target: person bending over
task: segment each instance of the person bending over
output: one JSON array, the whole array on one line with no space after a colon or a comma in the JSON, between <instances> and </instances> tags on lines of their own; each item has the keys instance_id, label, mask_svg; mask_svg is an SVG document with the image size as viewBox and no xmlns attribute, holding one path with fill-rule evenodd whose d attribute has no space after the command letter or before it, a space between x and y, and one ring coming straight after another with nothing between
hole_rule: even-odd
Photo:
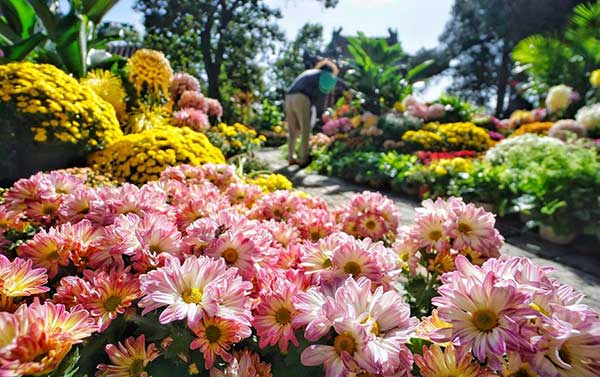
<instances>
[{"instance_id":1,"label":"person bending over","mask_svg":"<svg viewBox=\"0 0 600 377\"><path fill-rule=\"evenodd\" d=\"M306 70L296 78L286 93L285 100L285 109L286 119L288 126L288 161L290 165L299 164L301 168L306 167L309 163L309 139L314 121L315 117L320 117L324 110L327 95L335 88L337 81L338 67L332 62L328 60L322 60L312 69ZM296 142L299 135L301 137L300 148L298 159L293 158L296 151ZM312 108L314 107L316 111L316 116L312 117Z\"/></svg>"}]
</instances>

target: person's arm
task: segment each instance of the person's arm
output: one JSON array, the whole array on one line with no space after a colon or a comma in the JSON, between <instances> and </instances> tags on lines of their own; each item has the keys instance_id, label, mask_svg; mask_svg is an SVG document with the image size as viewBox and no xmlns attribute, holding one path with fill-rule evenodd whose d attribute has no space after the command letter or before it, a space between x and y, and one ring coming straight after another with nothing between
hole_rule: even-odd
<instances>
[{"instance_id":1,"label":"person's arm","mask_svg":"<svg viewBox=\"0 0 600 377\"><path fill-rule=\"evenodd\" d=\"M314 105L316 109L316 114L317 118L320 118L324 111L327 97L327 94L325 94L320 91L319 91L317 96L316 96Z\"/></svg>"}]
</instances>

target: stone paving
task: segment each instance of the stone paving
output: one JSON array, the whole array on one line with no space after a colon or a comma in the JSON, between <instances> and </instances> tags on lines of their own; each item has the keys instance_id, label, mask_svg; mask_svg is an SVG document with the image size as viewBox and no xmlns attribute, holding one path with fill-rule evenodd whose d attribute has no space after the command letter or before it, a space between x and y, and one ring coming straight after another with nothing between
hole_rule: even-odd
<instances>
[{"instance_id":1,"label":"stone paving","mask_svg":"<svg viewBox=\"0 0 600 377\"><path fill-rule=\"evenodd\" d=\"M499 220L498 228L506 239L506 243L502 250L503 254L529 257L535 264L554 267L557 271L553 274L562 282L575 287L587 295L583 302L600 312L600 244L588 245L584 248L573 246L558 246L545 242L532 233L522 231L512 223ZM316 196L324 198L329 204L334 206L346 202L355 193L370 189L368 187L360 186L335 177L330 177L300 170L296 166L288 167L279 150L275 148L265 148L256 154L258 158L268 163L271 169L286 176L293 182L295 187ZM415 208L419 206L419 201L408 197L389 192L383 193L392 199L400 209L403 223L408 225L414 218Z\"/></svg>"}]
</instances>

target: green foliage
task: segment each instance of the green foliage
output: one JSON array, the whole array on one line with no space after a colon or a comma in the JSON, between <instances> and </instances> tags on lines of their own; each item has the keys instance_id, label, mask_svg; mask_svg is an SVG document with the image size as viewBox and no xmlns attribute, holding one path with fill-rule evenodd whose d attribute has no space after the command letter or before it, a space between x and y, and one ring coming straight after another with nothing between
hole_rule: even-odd
<instances>
[{"instance_id":1,"label":"green foliage","mask_svg":"<svg viewBox=\"0 0 600 377\"><path fill-rule=\"evenodd\" d=\"M274 103L267 99L263 99L257 110L254 119L250 123L258 130L271 130L275 126L281 125L284 119L284 115L278 106Z\"/></svg>"},{"instance_id":2,"label":"green foliage","mask_svg":"<svg viewBox=\"0 0 600 377\"><path fill-rule=\"evenodd\" d=\"M143 13L146 31L145 46L163 51L169 59L175 70L184 70L198 77L203 71L207 80L207 93L209 97L219 99L226 110L231 110L230 97L238 91L248 92L258 95L265 89L262 81L263 69L258 62L258 58L274 51L275 43L284 37L274 20L281 16L279 10L271 7L263 1L242 0L234 1L206 0L201 1L193 0L138 0L135 8Z\"/></svg>"},{"instance_id":3,"label":"green foliage","mask_svg":"<svg viewBox=\"0 0 600 377\"><path fill-rule=\"evenodd\" d=\"M47 376L49 377L74 377L79 369L78 363L80 358L79 350L76 348L68 354L62 361L56 369L52 373Z\"/></svg>"},{"instance_id":4,"label":"green foliage","mask_svg":"<svg viewBox=\"0 0 600 377\"><path fill-rule=\"evenodd\" d=\"M264 351L260 351L264 360L271 363L273 377L274 376L298 377L311 376L319 376L324 375L324 371L321 366L315 367L308 367L301 364L300 357L301 353L310 345L316 343L307 341L303 336L303 330L298 330L295 335L299 342L299 347L290 344L287 354L282 354L278 347L267 347ZM317 341L316 344L322 344L321 342Z\"/></svg>"},{"instance_id":5,"label":"green foliage","mask_svg":"<svg viewBox=\"0 0 600 377\"><path fill-rule=\"evenodd\" d=\"M279 98L283 98L287 89L298 75L305 70L314 66L318 56L323 47L323 25L308 23L301 27L297 34L296 38L283 46L276 61L275 60L273 72L274 92L269 95Z\"/></svg>"},{"instance_id":6,"label":"green foliage","mask_svg":"<svg viewBox=\"0 0 600 377\"><path fill-rule=\"evenodd\" d=\"M5 54L1 62L17 61L32 57L39 62L47 62L55 65L77 77L85 76L88 67L86 61L89 51L93 48L102 48L107 41L102 39L98 39L95 28L109 10L116 4L117 0L69 0L69 13L63 14L51 10L43 0L0 0L0 8L3 15L0 19L0 46Z\"/></svg>"},{"instance_id":7,"label":"green foliage","mask_svg":"<svg viewBox=\"0 0 600 377\"><path fill-rule=\"evenodd\" d=\"M552 225L557 233L562 234L577 230L591 222L597 222L600 217L600 211L598 205L600 194L600 160L596 151L584 145L563 143L538 143L536 139L545 139L529 135L529 142L516 143L503 150L503 144L491 150L490 164L502 166L502 170L494 177L497 181L495 186L509 189L510 206L508 210L530 212L533 216L533 224ZM496 148L501 150L497 154ZM491 188L495 185L490 183Z\"/></svg>"},{"instance_id":8,"label":"green foliage","mask_svg":"<svg viewBox=\"0 0 600 377\"><path fill-rule=\"evenodd\" d=\"M477 110L470 102L463 100L457 96L443 95L440 98L433 102L441 104L445 106L445 116L438 120L439 123L444 123L467 122L471 121L473 116Z\"/></svg>"},{"instance_id":9,"label":"green foliage","mask_svg":"<svg viewBox=\"0 0 600 377\"><path fill-rule=\"evenodd\" d=\"M487 106L494 100L496 116L500 116L508 109L517 105L519 99L509 86L512 79L520 80L519 71L513 69L510 53L518 42L529 35L561 29L565 24L570 10L582 0L569 0L554 2L550 5L547 0L456 0L453 5L450 18L440 39L446 52L453 63L450 72L453 78L450 92L455 93L482 106ZM511 101L516 101L507 105L505 99L510 96Z\"/></svg>"},{"instance_id":10,"label":"green foliage","mask_svg":"<svg viewBox=\"0 0 600 377\"><path fill-rule=\"evenodd\" d=\"M434 62L430 60L425 61L413 67L406 67L403 63L405 55L399 44L390 45L386 40L379 38L369 38L363 33L359 33L357 37L347 39L349 43L348 50L352 57L349 63L351 68L345 78L350 86L364 95L366 102L363 106L368 110L380 115L385 109L393 108L393 104L412 92L412 84L418 76L422 72Z\"/></svg>"},{"instance_id":11,"label":"green foliage","mask_svg":"<svg viewBox=\"0 0 600 377\"><path fill-rule=\"evenodd\" d=\"M423 124L423 120L412 116L395 113L389 113L379 118L378 126L383 132L382 139L388 140L400 140L406 131L419 129Z\"/></svg>"},{"instance_id":12,"label":"green foliage","mask_svg":"<svg viewBox=\"0 0 600 377\"><path fill-rule=\"evenodd\" d=\"M512 57L518 65L519 69L525 71L529 77L527 89L533 98L541 99L549 87L555 85L563 83L572 86L581 93L585 93L589 88L588 76L590 72L600 64L600 1L593 4L581 4L575 7L567 28L562 36L537 34L525 38L516 45L512 53Z\"/></svg>"}]
</instances>

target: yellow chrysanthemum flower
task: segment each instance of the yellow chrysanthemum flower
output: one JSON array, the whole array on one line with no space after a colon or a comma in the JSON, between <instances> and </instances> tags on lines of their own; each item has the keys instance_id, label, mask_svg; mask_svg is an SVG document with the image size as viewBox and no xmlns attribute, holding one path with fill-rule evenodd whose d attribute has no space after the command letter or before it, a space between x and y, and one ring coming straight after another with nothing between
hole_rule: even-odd
<instances>
[{"instance_id":1,"label":"yellow chrysanthemum flower","mask_svg":"<svg viewBox=\"0 0 600 377\"><path fill-rule=\"evenodd\" d=\"M138 95L140 95L145 91L154 96L167 98L169 94L169 86L173 72L169 62L162 52L149 49L141 49L136 51L127 64L127 69L129 73L129 80L136 89Z\"/></svg>"},{"instance_id":2,"label":"yellow chrysanthemum flower","mask_svg":"<svg viewBox=\"0 0 600 377\"><path fill-rule=\"evenodd\" d=\"M128 122L125 128L126 133L130 134L135 133L139 133L150 129L169 125L169 120L168 116L164 110L163 107L155 105L147 105L140 102L139 106L130 113L128 118Z\"/></svg>"},{"instance_id":3,"label":"yellow chrysanthemum flower","mask_svg":"<svg viewBox=\"0 0 600 377\"><path fill-rule=\"evenodd\" d=\"M56 140L67 143L80 144L92 150L98 149L122 136L121 130L113 106L94 93L91 88L82 85L75 79L53 65L24 62L15 62L0 66L0 98L8 107L8 115L16 114L20 116L20 124L25 124L30 127L33 139L39 142Z\"/></svg>"},{"instance_id":4,"label":"yellow chrysanthemum flower","mask_svg":"<svg viewBox=\"0 0 600 377\"><path fill-rule=\"evenodd\" d=\"M280 174L269 174L267 175L260 175L254 178L246 179L247 183L256 185L262 188L264 192L273 192L279 190L291 190L293 187L291 181L284 176Z\"/></svg>"},{"instance_id":5,"label":"yellow chrysanthemum flower","mask_svg":"<svg viewBox=\"0 0 600 377\"><path fill-rule=\"evenodd\" d=\"M590 76L590 84L594 87L600 87L600 69L597 69L593 71Z\"/></svg>"},{"instance_id":6,"label":"yellow chrysanthemum flower","mask_svg":"<svg viewBox=\"0 0 600 377\"><path fill-rule=\"evenodd\" d=\"M186 127L161 126L141 132L124 136L103 150L91 154L88 158L90 166L96 171L105 174L109 174L116 179L129 181L140 184L159 178L160 174L166 167L183 164L198 165L209 163L224 164L225 159L221 151L210 143L205 135L192 130Z\"/></svg>"},{"instance_id":7,"label":"yellow chrysanthemum flower","mask_svg":"<svg viewBox=\"0 0 600 377\"><path fill-rule=\"evenodd\" d=\"M126 108L125 102L126 94L122 84L121 78L109 71L98 69L88 73L86 77L81 79L80 82L84 85L90 88L100 97L113 106L120 120L123 121L125 116Z\"/></svg>"}]
</instances>

